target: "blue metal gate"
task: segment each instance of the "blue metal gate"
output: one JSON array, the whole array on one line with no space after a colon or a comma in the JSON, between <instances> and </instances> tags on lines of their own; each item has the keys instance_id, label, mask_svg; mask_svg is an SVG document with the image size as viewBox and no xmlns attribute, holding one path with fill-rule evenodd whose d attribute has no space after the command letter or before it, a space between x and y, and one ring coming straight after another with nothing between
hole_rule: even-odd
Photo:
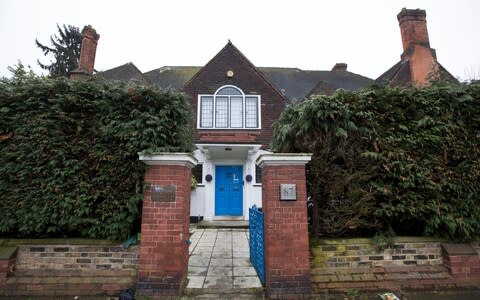
<instances>
[{"instance_id":1,"label":"blue metal gate","mask_svg":"<svg viewBox=\"0 0 480 300\"><path fill-rule=\"evenodd\" d=\"M264 214L261 209L255 205L249 209L249 236L250 256L250 260L256 271L262 283L266 282L265 281L264 254Z\"/></svg>"}]
</instances>

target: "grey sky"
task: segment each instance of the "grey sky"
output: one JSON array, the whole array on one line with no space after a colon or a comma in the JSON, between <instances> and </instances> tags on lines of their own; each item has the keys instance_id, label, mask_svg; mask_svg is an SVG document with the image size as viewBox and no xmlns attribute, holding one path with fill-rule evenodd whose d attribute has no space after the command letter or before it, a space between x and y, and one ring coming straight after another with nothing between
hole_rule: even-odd
<instances>
[{"instance_id":1,"label":"grey sky","mask_svg":"<svg viewBox=\"0 0 480 300\"><path fill-rule=\"evenodd\" d=\"M205 65L230 39L256 66L296 67L308 70L329 70L337 62L346 62L350 71L375 79L399 60L402 50L400 33L396 16L402 7L426 9L431 46L436 49L439 62L455 76L463 79L480 78L480 0L382 0L304 1L300 0L284 1L249 0L237 1L180 0L174 1L124 1L96 0L68 1L0 0L0 38L2 45L0 60L0 76L8 76L7 66L14 66L19 59L39 72L35 59L47 60L34 43L35 37L44 43L48 42L49 36L56 33L56 24L70 24L81 27L90 23L101 36L98 46L95 69L106 70L131 61L144 72L166 65Z\"/></svg>"}]
</instances>

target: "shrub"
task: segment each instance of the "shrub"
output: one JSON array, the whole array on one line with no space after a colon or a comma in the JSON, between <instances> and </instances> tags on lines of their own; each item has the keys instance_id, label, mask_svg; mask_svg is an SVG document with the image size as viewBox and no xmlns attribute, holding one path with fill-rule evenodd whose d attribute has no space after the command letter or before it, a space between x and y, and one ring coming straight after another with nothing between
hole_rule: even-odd
<instances>
[{"instance_id":1,"label":"shrub","mask_svg":"<svg viewBox=\"0 0 480 300\"><path fill-rule=\"evenodd\" d=\"M97 238L124 239L138 229L143 186L144 166L138 159L137 153L141 151L192 151L191 115L190 109L183 95L154 88L123 83L110 83L94 79L86 81L71 81L64 79L51 79L33 76L17 76L12 79L1 79L0 87L0 235L37 237L52 236L77 236Z\"/></svg>"},{"instance_id":2,"label":"shrub","mask_svg":"<svg viewBox=\"0 0 480 300\"><path fill-rule=\"evenodd\" d=\"M272 147L275 151L290 152L314 152L308 175L308 187L315 203L313 233L332 236L345 235L371 234L393 230L398 234L439 236L463 240L478 238L480 234L480 162L479 140L480 136L480 84L450 86L435 85L427 88L415 89L395 89L375 87L358 92L338 91L333 97L315 96L297 105L291 106L285 110L276 126Z\"/></svg>"}]
</instances>

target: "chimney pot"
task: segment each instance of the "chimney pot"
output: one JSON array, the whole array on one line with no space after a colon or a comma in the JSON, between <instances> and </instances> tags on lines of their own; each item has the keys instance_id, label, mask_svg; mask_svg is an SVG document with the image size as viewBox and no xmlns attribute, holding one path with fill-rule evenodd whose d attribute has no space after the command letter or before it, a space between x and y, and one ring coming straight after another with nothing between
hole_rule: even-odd
<instances>
[{"instance_id":1,"label":"chimney pot","mask_svg":"<svg viewBox=\"0 0 480 300\"><path fill-rule=\"evenodd\" d=\"M336 63L332 69L332 71L337 72L345 72L347 70L347 66L349 66L345 63Z\"/></svg>"},{"instance_id":2,"label":"chimney pot","mask_svg":"<svg viewBox=\"0 0 480 300\"><path fill-rule=\"evenodd\" d=\"M409 9L403 8L397 16L401 32L402 40L403 47L404 51L413 44L419 44L424 46L430 48L429 40L426 22L426 11L421 9Z\"/></svg>"}]
</instances>

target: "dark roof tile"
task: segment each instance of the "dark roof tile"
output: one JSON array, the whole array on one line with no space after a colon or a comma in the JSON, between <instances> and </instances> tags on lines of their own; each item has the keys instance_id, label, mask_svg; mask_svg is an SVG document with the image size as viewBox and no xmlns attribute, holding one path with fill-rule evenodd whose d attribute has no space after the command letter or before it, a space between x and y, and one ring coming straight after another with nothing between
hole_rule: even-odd
<instances>
[{"instance_id":1,"label":"dark roof tile","mask_svg":"<svg viewBox=\"0 0 480 300\"><path fill-rule=\"evenodd\" d=\"M412 83L410 68L410 64L409 60L404 60L397 63L384 73L380 77L376 79L376 83L383 86L410 86Z\"/></svg>"},{"instance_id":2,"label":"dark roof tile","mask_svg":"<svg viewBox=\"0 0 480 300\"><path fill-rule=\"evenodd\" d=\"M330 96L333 95L338 88L338 87L328 82L322 80L317 83L317 84L307 95L306 97L308 97L312 95L317 95L321 94L322 95L326 95Z\"/></svg>"},{"instance_id":3,"label":"dark roof tile","mask_svg":"<svg viewBox=\"0 0 480 300\"><path fill-rule=\"evenodd\" d=\"M311 71L294 68L266 67L258 67L257 69L272 83L275 88L291 101L297 101L301 100L311 93L316 87L316 92L321 92L322 87L326 88L324 94L331 93L332 88L341 88L349 90L357 90L375 83L372 79L347 71L342 72L330 71ZM149 71L143 74L146 79L153 84L166 89L180 90L201 68L197 66L165 66L160 68ZM109 80L128 80L131 78L126 69L127 64L116 68L99 73L98 75Z\"/></svg>"},{"instance_id":4,"label":"dark roof tile","mask_svg":"<svg viewBox=\"0 0 480 300\"><path fill-rule=\"evenodd\" d=\"M135 82L141 84L151 84L151 81L132 63L130 62L123 65L104 71L99 72L94 75L105 79L109 81L130 81Z\"/></svg>"},{"instance_id":5,"label":"dark roof tile","mask_svg":"<svg viewBox=\"0 0 480 300\"><path fill-rule=\"evenodd\" d=\"M145 73L144 74L152 83L162 88L168 89L179 90L183 87L185 83L193 77L201 68L196 66L163 66L165 67L158 68Z\"/></svg>"}]
</instances>

